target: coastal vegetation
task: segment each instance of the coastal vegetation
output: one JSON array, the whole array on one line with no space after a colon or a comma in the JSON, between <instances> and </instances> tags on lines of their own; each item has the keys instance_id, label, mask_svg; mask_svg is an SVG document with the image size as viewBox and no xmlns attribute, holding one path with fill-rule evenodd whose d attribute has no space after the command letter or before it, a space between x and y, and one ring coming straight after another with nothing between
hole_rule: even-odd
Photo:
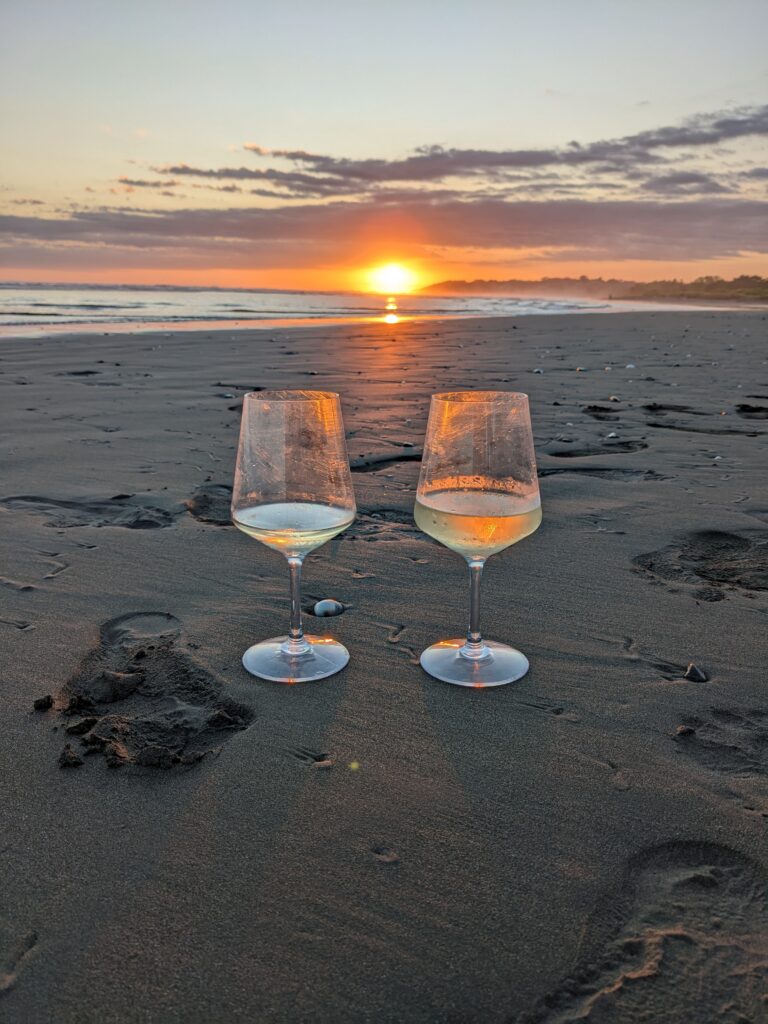
<instances>
[{"instance_id":1,"label":"coastal vegetation","mask_svg":"<svg viewBox=\"0 0 768 1024\"><path fill-rule=\"evenodd\" d=\"M742 275L729 280L716 276L703 276L689 282L676 279L638 282L616 279L590 278L583 276L576 278L543 278L539 280L479 280L469 281L457 280L440 282L423 289L424 293L437 295L542 296L560 297L567 296L612 299L643 299L652 300L675 299L721 301L768 301L768 278L755 275Z\"/></svg>"}]
</instances>

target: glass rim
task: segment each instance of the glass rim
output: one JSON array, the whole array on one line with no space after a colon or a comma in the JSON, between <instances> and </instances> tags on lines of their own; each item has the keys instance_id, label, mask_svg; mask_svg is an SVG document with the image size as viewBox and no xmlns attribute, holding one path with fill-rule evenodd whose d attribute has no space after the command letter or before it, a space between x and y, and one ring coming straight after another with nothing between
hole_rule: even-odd
<instances>
[{"instance_id":1,"label":"glass rim","mask_svg":"<svg viewBox=\"0 0 768 1024\"><path fill-rule=\"evenodd\" d=\"M258 401L283 402L309 402L339 399L339 393L327 391L288 389L278 389L276 390L250 391L245 393L243 398Z\"/></svg>"},{"instance_id":2,"label":"glass rim","mask_svg":"<svg viewBox=\"0 0 768 1024\"><path fill-rule=\"evenodd\" d=\"M493 404L502 400L524 400L528 403L529 397L527 393L508 391L476 390L465 390L436 393L431 396L432 401L451 402L458 404Z\"/></svg>"}]
</instances>

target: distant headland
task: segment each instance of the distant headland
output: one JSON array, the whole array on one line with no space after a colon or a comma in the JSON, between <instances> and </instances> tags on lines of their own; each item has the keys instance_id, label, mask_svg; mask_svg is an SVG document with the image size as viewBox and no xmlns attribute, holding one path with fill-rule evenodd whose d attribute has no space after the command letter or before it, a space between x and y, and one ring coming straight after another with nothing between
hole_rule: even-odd
<instances>
[{"instance_id":1,"label":"distant headland","mask_svg":"<svg viewBox=\"0 0 768 1024\"><path fill-rule=\"evenodd\" d=\"M752 275L743 275L730 280L714 276L700 277L690 282L673 279L648 282L635 282L627 280L580 277L576 278L543 278L539 280L455 280L436 283L422 289L422 294L451 296L474 295L520 297L524 296L581 297L608 299L663 300L674 299L722 301L768 301L768 278Z\"/></svg>"}]
</instances>

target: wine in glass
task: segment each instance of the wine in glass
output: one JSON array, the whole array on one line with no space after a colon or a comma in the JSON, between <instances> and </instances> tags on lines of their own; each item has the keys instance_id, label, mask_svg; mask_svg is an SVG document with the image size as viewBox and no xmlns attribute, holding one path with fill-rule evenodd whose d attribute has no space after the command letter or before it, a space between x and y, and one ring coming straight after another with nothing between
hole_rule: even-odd
<instances>
[{"instance_id":1,"label":"wine in glass","mask_svg":"<svg viewBox=\"0 0 768 1024\"><path fill-rule=\"evenodd\" d=\"M291 682L317 680L336 673L346 665L350 655L343 645L329 637L307 636L302 631L300 592L301 567L305 556L346 529L354 519L355 505L338 394L316 391L264 391L245 394L232 500L232 521L243 532L286 556L290 573L291 622L288 635L255 643L243 656L244 667L254 675L274 681Z\"/></svg>"},{"instance_id":2,"label":"wine in glass","mask_svg":"<svg viewBox=\"0 0 768 1024\"><path fill-rule=\"evenodd\" d=\"M506 644L482 640L479 624L480 577L486 559L534 532L541 522L541 508L527 395L519 393L480 391L441 393L432 397L414 517L420 529L466 559L470 572L470 620L467 638L440 641L423 652L419 661L427 672L440 680L466 686L485 687L510 683L524 676L530 664L522 653Z\"/></svg>"}]
</instances>

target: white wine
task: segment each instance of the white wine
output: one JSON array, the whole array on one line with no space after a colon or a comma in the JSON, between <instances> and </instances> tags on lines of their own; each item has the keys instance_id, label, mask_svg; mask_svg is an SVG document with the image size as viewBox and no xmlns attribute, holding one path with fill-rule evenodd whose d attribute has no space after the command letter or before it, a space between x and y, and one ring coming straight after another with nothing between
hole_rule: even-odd
<instances>
[{"instance_id":1,"label":"white wine","mask_svg":"<svg viewBox=\"0 0 768 1024\"><path fill-rule=\"evenodd\" d=\"M348 508L342 508L314 502L277 502L238 509L233 515L233 522L243 532L287 556L303 556L330 540L349 526L354 518L354 511Z\"/></svg>"},{"instance_id":2,"label":"white wine","mask_svg":"<svg viewBox=\"0 0 768 1024\"><path fill-rule=\"evenodd\" d=\"M517 542L535 531L541 522L542 516L538 493L530 497L518 496L502 492L444 490L417 498L414 511L415 521L422 531L468 559L484 559Z\"/></svg>"}]
</instances>

